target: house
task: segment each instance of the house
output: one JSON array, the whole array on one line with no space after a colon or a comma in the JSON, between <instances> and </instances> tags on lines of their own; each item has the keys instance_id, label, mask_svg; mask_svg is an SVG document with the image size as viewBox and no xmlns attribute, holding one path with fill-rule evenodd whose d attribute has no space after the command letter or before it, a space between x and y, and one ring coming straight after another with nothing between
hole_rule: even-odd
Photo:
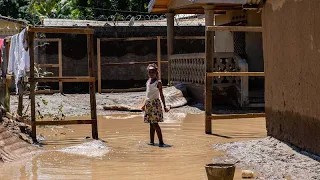
<instances>
[{"instance_id":1,"label":"house","mask_svg":"<svg viewBox=\"0 0 320 180\"><path fill-rule=\"evenodd\" d=\"M16 34L20 32L22 28L26 26L28 24L24 21L15 19L3 16L0 15L0 38L2 38Z\"/></svg>"},{"instance_id":2,"label":"house","mask_svg":"<svg viewBox=\"0 0 320 180\"><path fill-rule=\"evenodd\" d=\"M205 13L206 20L206 26L211 26L215 23L213 14L221 10L230 11L241 10L241 8L261 10L262 27L250 29L262 32L265 79L265 111L268 136L269 135L284 141L309 152L320 155L320 113L319 108L320 104L319 87L317 81L320 76L320 38L320 17L318 14L320 8L318 0L303 0L295 1L283 0L279 1L267 0L256 1L238 0L194 0L190 1L180 0L151 0L149 7L149 12L160 13L167 13L168 21L168 49L172 48L173 30L173 17L174 13ZM211 116L211 99L206 99L206 117ZM212 44L209 39L214 36L208 30L206 36L207 38L206 47L210 48ZM206 62L211 60L217 54L213 54L210 49L207 49ZM206 118L206 132L211 134L211 120ZM259 21L254 21L252 26L261 24ZM206 90L206 94L211 94L210 87ZM173 56L172 51L169 51L169 55Z\"/></svg>"},{"instance_id":3,"label":"house","mask_svg":"<svg viewBox=\"0 0 320 180\"><path fill-rule=\"evenodd\" d=\"M166 14L167 20L168 57L173 64L169 63L171 70L169 76L169 80L174 81L193 83L187 86L191 89L192 94L197 101L203 102L204 98L203 94L204 90L204 75L205 71L204 64L205 54L199 54L195 56L187 58L188 54L185 54L183 58L190 61L180 61L182 56L173 51L173 46L175 19L180 13L187 14L204 14L206 25L233 26L261 26L261 13L258 6L264 1L256 0L196 0L192 1L174 0L152 0L149 4L149 12L156 13ZM214 58L217 63L216 69L220 69L224 67L235 66L232 71L239 68L240 71L263 72L264 68L262 44L262 37L261 33L234 32L228 31L217 31L215 34L215 41L214 50L219 58ZM234 98L230 100L232 104L243 106L264 106L263 101L264 91L263 87L264 79L259 77L243 77L242 81L234 79L222 82L222 78L219 79L215 78L215 87L220 88L224 88L232 86L238 86L241 90L241 95L237 92L232 91L232 94L238 94ZM248 93L248 85L241 84L241 82L250 82L251 85L259 86L257 91ZM213 102L223 102L218 99ZM187 67L189 68L178 69L176 68ZM235 62L232 64L228 63L231 61ZM175 61L179 61L178 65ZM259 102L254 104L252 102Z\"/></svg>"}]
</instances>

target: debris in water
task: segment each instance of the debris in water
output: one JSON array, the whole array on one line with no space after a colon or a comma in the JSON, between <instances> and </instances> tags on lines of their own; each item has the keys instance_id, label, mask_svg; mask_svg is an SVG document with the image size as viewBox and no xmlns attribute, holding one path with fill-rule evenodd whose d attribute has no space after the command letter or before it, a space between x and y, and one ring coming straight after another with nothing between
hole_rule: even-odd
<instances>
[{"instance_id":1,"label":"debris in water","mask_svg":"<svg viewBox=\"0 0 320 180\"><path fill-rule=\"evenodd\" d=\"M92 141L74 146L70 147L68 147L57 151L73 154L82 155L90 157L101 157L110 151L110 148L103 143L104 142L97 140Z\"/></svg>"}]
</instances>

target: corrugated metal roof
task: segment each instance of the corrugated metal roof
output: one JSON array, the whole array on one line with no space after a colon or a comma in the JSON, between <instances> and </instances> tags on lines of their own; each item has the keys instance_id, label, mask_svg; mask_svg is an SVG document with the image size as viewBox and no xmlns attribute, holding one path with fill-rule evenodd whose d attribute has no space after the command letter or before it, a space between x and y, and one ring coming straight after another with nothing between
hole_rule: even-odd
<instances>
[{"instance_id":1,"label":"corrugated metal roof","mask_svg":"<svg viewBox=\"0 0 320 180\"><path fill-rule=\"evenodd\" d=\"M19 20L8 17L0 15L0 20L3 20L16 23L23 25L27 25L27 23L25 21L21 20Z\"/></svg>"}]
</instances>

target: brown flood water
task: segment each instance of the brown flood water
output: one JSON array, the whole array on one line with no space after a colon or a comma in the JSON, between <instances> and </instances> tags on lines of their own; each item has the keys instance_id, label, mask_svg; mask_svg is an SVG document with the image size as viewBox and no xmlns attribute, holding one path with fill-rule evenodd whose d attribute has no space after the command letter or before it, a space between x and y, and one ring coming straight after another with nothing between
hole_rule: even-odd
<instances>
[{"instance_id":1,"label":"brown flood water","mask_svg":"<svg viewBox=\"0 0 320 180\"><path fill-rule=\"evenodd\" d=\"M207 179L204 165L212 162L212 157L223 154L212 149L211 144L235 141L244 141L266 137L265 118L251 119L221 120L213 121L213 131L216 135L206 135L204 132L204 115L187 115L186 117L174 115L167 117L161 125L165 143L172 147L160 148L156 146L148 146L149 138L149 125L144 123L140 115L132 114L130 115L116 115L99 118L99 135L100 139L104 140L106 145L110 147L110 152L101 157L92 157L63 153L55 150L87 142L92 140L85 140L84 136L90 136L91 132L91 125L82 125L66 126L62 128L39 128L38 132L46 138L44 148L49 151L40 154L32 159L24 162L19 162L18 165L11 165L1 170L0 179L83 179L106 179L111 180L142 179L177 180L181 179L186 180L202 180ZM241 169L236 169L235 179L241 179ZM155 142L158 142L156 135Z\"/></svg>"}]
</instances>

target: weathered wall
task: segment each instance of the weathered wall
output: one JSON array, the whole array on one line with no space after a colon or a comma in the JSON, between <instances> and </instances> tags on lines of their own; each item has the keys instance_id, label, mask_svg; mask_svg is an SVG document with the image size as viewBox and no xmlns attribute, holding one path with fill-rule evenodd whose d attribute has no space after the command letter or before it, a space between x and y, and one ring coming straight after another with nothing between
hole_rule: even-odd
<instances>
[{"instance_id":1,"label":"weathered wall","mask_svg":"<svg viewBox=\"0 0 320 180\"><path fill-rule=\"evenodd\" d=\"M20 30L22 25L21 24L0 19L0 38L3 38L8 36L11 35L18 33L19 33Z\"/></svg>"},{"instance_id":2,"label":"weathered wall","mask_svg":"<svg viewBox=\"0 0 320 180\"><path fill-rule=\"evenodd\" d=\"M101 63L114 63L138 61L146 62L147 61L157 61L157 44L156 40L146 41L123 41L101 42ZM47 38L62 38L63 60L63 76L80 76L87 75L87 51L86 36L82 35L56 34L46 34ZM100 28L96 28L94 37L95 51L95 57L97 52L96 39L110 37L108 38L121 37L139 37L162 36L166 36L166 27L104 27ZM124 65L120 66L104 66L102 69L102 80L123 80L128 81L132 80L144 82L147 77L146 70L146 65ZM175 40L174 53L187 53L204 52L204 40ZM57 43L49 43L51 44L41 48L39 58L40 63L58 63L58 49ZM175 31L177 36L204 36L204 27L198 26L200 27L176 27ZM166 61L167 48L166 45L166 40L161 40L162 60ZM167 65L163 63L162 70L163 78L167 80Z\"/></svg>"},{"instance_id":3,"label":"weathered wall","mask_svg":"<svg viewBox=\"0 0 320 180\"><path fill-rule=\"evenodd\" d=\"M266 117L268 134L277 138L293 144L310 152L320 155L320 98L319 94L320 90L319 82L320 74L320 17L318 13L320 10L320 4L318 0L268 0L263 9L263 40L266 78Z\"/></svg>"}]
</instances>

